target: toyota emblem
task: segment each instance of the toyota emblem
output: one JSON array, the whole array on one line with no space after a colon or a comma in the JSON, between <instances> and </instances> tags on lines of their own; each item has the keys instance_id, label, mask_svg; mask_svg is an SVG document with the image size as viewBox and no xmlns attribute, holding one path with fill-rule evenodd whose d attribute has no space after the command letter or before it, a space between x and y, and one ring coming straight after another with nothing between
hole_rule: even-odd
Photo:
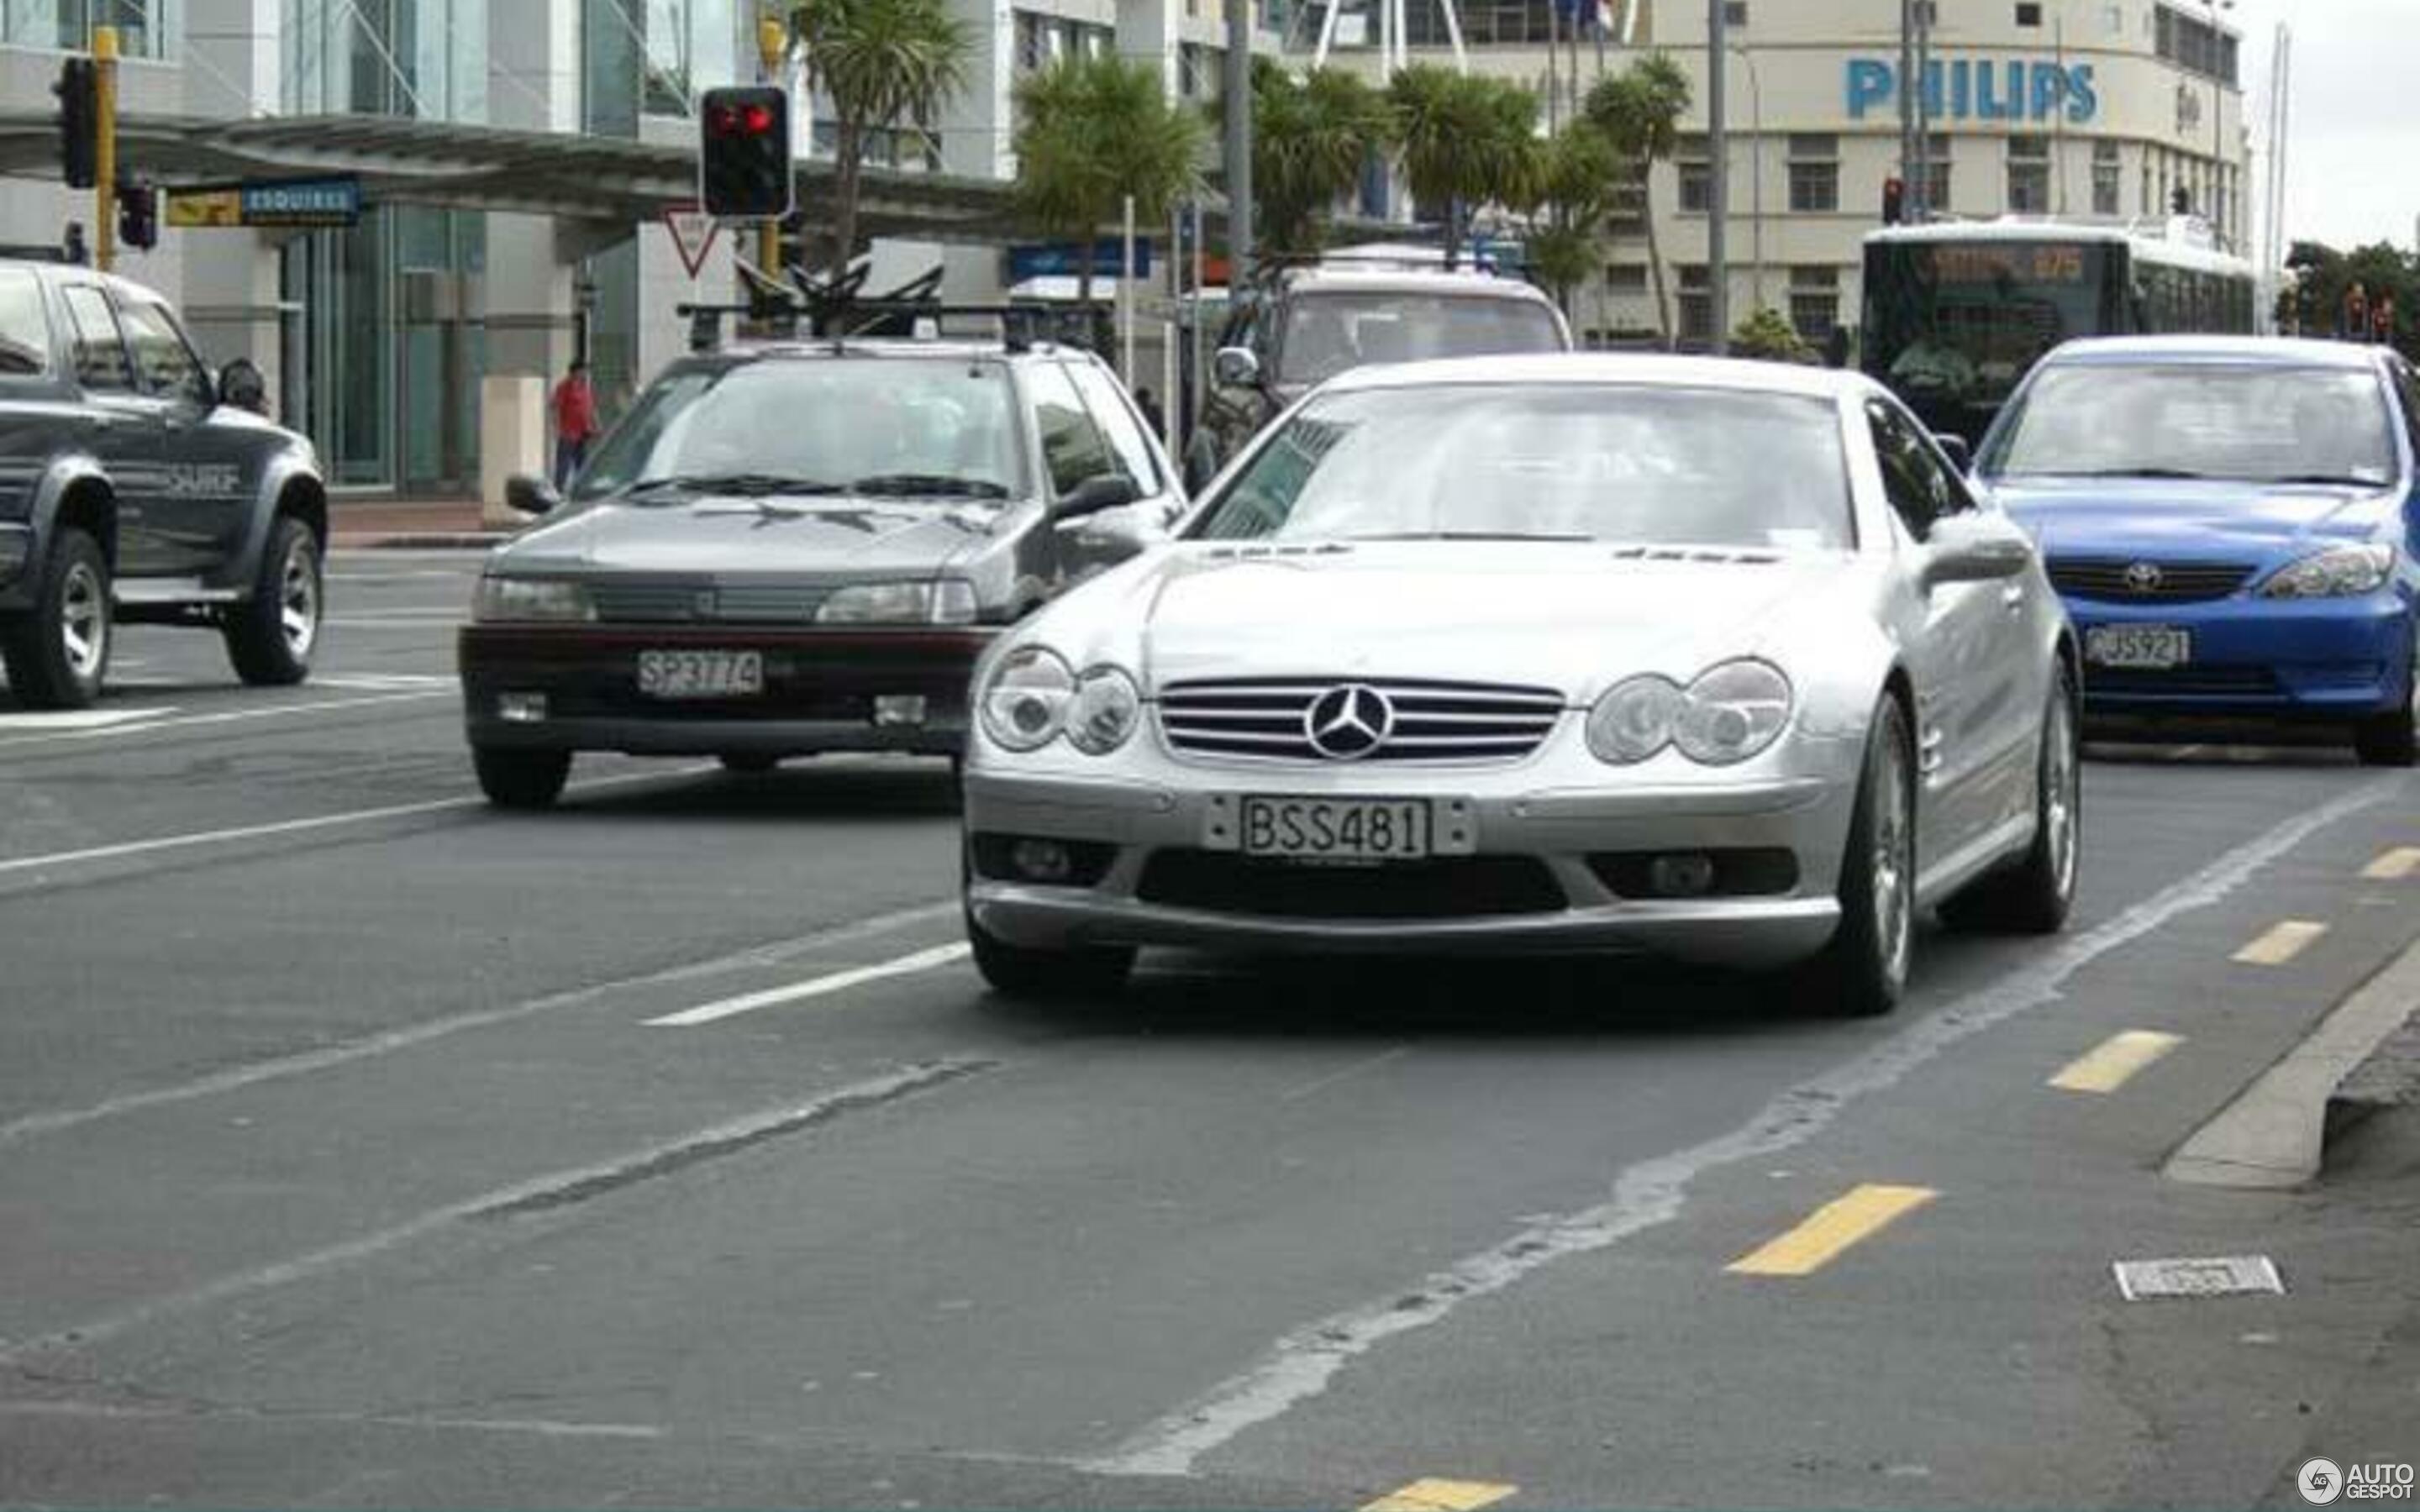
<instances>
[{"instance_id":1,"label":"toyota emblem","mask_svg":"<svg viewBox=\"0 0 2420 1512\"><path fill-rule=\"evenodd\" d=\"M2164 579L2164 572L2158 564L2149 562L2135 562L2126 568L2123 575L2124 582L2130 591L2138 594L2155 594L2162 586Z\"/></svg>"},{"instance_id":2,"label":"toyota emblem","mask_svg":"<svg viewBox=\"0 0 2420 1512\"><path fill-rule=\"evenodd\" d=\"M1366 685L1355 684L1337 687L1314 699L1303 717L1306 738L1315 751L1332 761L1353 761L1367 757L1382 747L1393 730L1394 708L1383 693Z\"/></svg>"}]
</instances>

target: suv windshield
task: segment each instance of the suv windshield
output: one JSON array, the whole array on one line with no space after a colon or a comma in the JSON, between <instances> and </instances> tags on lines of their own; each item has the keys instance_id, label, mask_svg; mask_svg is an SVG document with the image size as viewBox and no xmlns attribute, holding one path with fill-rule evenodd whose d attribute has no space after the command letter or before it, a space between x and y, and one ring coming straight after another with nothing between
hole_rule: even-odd
<instances>
[{"instance_id":1,"label":"suv windshield","mask_svg":"<svg viewBox=\"0 0 2420 1512\"><path fill-rule=\"evenodd\" d=\"M732 366L676 369L650 388L578 477L572 496L589 500L652 482L687 480L749 486L751 491L872 492L890 498L1007 499L1027 494L1009 378L1003 363L981 360L849 357L757 360Z\"/></svg>"},{"instance_id":2,"label":"suv windshield","mask_svg":"<svg viewBox=\"0 0 2420 1512\"><path fill-rule=\"evenodd\" d=\"M1342 393L1318 400L1289 421L1199 519L1189 534L1204 538L1411 539L1544 539L1769 548L1846 548L1852 536L1840 424L1830 401L1788 395L1640 385L1444 385Z\"/></svg>"},{"instance_id":3,"label":"suv windshield","mask_svg":"<svg viewBox=\"0 0 2420 1512\"><path fill-rule=\"evenodd\" d=\"M1391 291L1302 293L1291 299L1279 349L1280 381L1308 387L1358 365L1504 353L1557 352L1564 348L1563 338L1548 307L1528 299L1473 294Z\"/></svg>"},{"instance_id":4,"label":"suv windshield","mask_svg":"<svg viewBox=\"0 0 2420 1512\"><path fill-rule=\"evenodd\" d=\"M2377 377L2359 369L2199 363L2095 363L2051 366L2039 375L1980 461L1985 475L2201 477L2276 483L2302 482L2383 485L2397 471L2390 416Z\"/></svg>"}]
</instances>

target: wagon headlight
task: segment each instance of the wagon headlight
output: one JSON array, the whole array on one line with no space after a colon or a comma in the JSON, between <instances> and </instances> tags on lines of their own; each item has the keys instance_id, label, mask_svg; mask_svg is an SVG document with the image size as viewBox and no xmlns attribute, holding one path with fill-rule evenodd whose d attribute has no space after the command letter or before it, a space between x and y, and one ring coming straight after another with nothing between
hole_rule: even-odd
<instances>
[{"instance_id":1,"label":"wagon headlight","mask_svg":"<svg viewBox=\"0 0 2420 1512\"><path fill-rule=\"evenodd\" d=\"M1742 659L1717 664L1684 688L1666 678L1651 674L1629 678L1609 690L1590 712L1586 728L1589 748L1599 760L1614 764L1634 764L1654 756L1668 745L1699 764L1729 765L1746 760L1771 746L1788 723L1794 699L1790 682L1777 669L1761 660Z\"/></svg>"},{"instance_id":2,"label":"wagon headlight","mask_svg":"<svg viewBox=\"0 0 2420 1512\"><path fill-rule=\"evenodd\" d=\"M1038 749L1062 733L1077 697L1078 684L1065 661L1043 646L1027 646L1010 653L999 662L987 679L980 700L981 718L985 733L1002 748L1018 753Z\"/></svg>"},{"instance_id":3,"label":"wagon headlight","mask_svg":"<svg viewBox=\"0 0 2420 1512\"><path fill-rule=\"evenodd\" d=\"M578 582L487 575L479 580L473 603L473 620L481 622L533 623L551 622L583 622L595 619L594 604L586 588Z\"/></svg>"},{"instance_id":4,"label":"wagon headlight","mask_svg":"<svg viewBox=\"0 0 2420 1512\"><path fill-rule=\"evenodd\" d=\"M815 620L822 624L970 624L976 617L976 605L971 584L962 579L857 584L838 589L816 609Z\"/></svg>"},{"instance_id":5,"label":"wagon headlight","mask_svg":"<svg viewBox=\"0 0 2420 1512\"><path fill-rule=\"evenodd\" d=\"M2375 591L2384 583L2393 565L2394 548L2381 543L2333 547L2298 560L2272 575L2258 591L2261 597L2286 599L2356 596Z\"/></svg>"},{"instance_id":6,"label":"wagon headlight","mask_svg":"<svg viewBox=\"0 0 2420 1512\"><path fill-rule=\"evenodd\" d=\"M1079 679L1065 722L1069 742L1088 755L1106 756L1124 745L1140 722L1141 701L1133 678L1115 667L1100 667L1086 671Z\"/></svg>"}]
</instances>

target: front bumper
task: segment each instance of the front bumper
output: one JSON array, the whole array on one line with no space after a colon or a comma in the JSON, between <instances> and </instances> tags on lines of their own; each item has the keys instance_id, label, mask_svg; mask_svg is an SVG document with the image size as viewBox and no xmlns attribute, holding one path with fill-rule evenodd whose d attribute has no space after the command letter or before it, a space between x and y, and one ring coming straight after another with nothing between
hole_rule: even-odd
<instances>
[{"instance_id":1,"label":"front bumper","mask_svg":"<svg viewBox=\"0 0 2420 1512\"><path fill-rule=\"evenodd\" d=\"M995 632L974 627L799 628L613 625L472 625L460 630L457 646L470 743L488 748L617 751L651 755L754 754L783 755L829 751L893 751L957 755L967 734L967 691L974 662ZM638 692L639 653L653 650L754 650L764 657L765 692L745 698L663 701ZM877 723L876 699L923 699L923 719L912 723ZM542 694L547 704L543 718L505 719L499 711L502 697Z\"/></svg>"},{"instance_id":2,"label":"front bumper","mask_svg":"<svg viewBox=\"0 0 2420 1512\"><path fill-rule=\"evenodd\" d=\"M1847 776L1801 774L1732 783L1630 781L1599 767L1590 787L1559 785L1546 770L1353 772L1326 769L1171 769L1161 780L978 766L966 782L970 912L985 932L1023 947L1156 946L1250 951L1638 952L1752 966L1779 964L1818 951L1838 927L1835 888L1854 792L1854 758ZM1214 797L1253 795L1430 797L1472 825L1474 855L1411 869L1301 868L1204 848ZM1615 879L1636 877L1636 857L1679 852L1788 858L1786 870L1767 865L1736 895L1659 899L1619 890ZM1044 885L1019 878L1000 860L1004 843L1019 838L1081 842L1105 862L1094 886Z\"/></svg>"},{"instance_id":3,"label":"front bumper","mask_svg":"<svg viewBox=\"0 0 2420 1512\"><path fill-rule=\"evenodd\" d=\"M2192 635L2192 660L2183 667L2156 671L2106 668L2086 660L2084 691L2086 715L2136 720L2209 719L2346 723L2401 707L2411 695L2414 656L2414 610L2397 593L2382 592L2356 598L2307 600L2230 599L2212 603L2134 606L2070 597L2066 606L2088 654L2093 629L2106 625L2164 625L2186 630Z\"/></svg>"}]
</instances>

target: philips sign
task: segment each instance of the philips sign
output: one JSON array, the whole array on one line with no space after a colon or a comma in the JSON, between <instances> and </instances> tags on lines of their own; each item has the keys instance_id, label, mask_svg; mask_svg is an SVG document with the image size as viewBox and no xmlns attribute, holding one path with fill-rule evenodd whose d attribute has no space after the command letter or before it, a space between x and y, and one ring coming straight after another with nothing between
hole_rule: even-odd
<instances>
[{"instance_id":1,"label":"philips sign","mask_svg":"<svg viewBox=\"0 0 2420 1512\"><path fill-rule=\"evenodd\" d=\"M1927 110L1934 119L2026 121L2048 121L2063 112L2069 122L2084 124L2097 117L2099 103L2091 65L2063 66L2055 62L1981 59L1950 59L1930 63L1925 71ZM1865 119L1871 111L1897 104L1898 69L1883 59L1854 58L1846 66L1846 101L1851 119Z\"/></svg>"}]
</instances>

